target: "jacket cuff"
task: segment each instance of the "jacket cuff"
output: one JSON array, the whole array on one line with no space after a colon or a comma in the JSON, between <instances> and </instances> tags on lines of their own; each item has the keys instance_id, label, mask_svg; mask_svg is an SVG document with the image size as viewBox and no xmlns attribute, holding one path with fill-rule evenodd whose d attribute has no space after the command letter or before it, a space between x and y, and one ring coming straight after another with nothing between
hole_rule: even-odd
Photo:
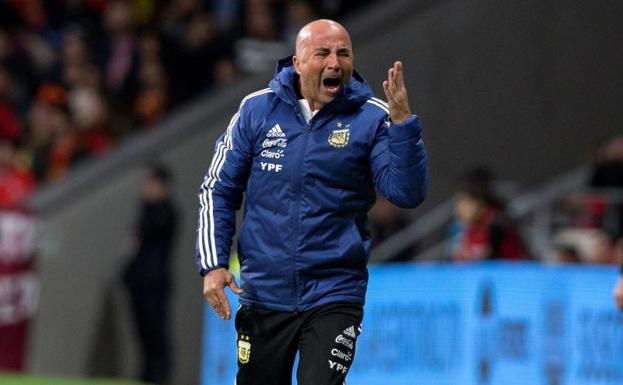
<instances>
[{"instance_id":1,"label":"jacket cuff","mask_svg":"<svg viewBox=\"0 0 623 385\"><path fill-rule=\"evenodd\" d=\"M199 275L203 277L210 272L217 269L222 268L228 269L229 267L226 265L219 265L206 269L200 268L199 271Z\"/></svg>"},{"instance_id":2,"label":"jacket cuff","mask_svg":"<svg viewBox=\"0 0 623 385\"><path fill-rule=\"evenodd\" d=\"M417 115L412 115L409 119L399 124L392 123L391 120L388 130L389 135L389 139L391 142L398 143L414 139L419 140L422 134L422 130Z\"/></svg>"}]
</instances>

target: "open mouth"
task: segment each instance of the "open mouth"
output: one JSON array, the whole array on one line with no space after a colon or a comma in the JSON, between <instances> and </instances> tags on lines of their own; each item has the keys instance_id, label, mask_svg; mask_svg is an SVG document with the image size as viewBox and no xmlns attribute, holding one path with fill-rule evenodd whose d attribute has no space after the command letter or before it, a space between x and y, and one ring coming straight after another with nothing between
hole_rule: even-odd
<instances>
[{"instance_id":1,"label":"open mouth","mask_svg":"<svg viewBox=\"0 0 623 385\"><path fill-rule=\"evenodd\" d=\"M340 78L325 78L322 82L323 85L325 89L326 89L331 93L335 93L339 90L341 83L341 82Z\"/></svg>"}]
</instances>

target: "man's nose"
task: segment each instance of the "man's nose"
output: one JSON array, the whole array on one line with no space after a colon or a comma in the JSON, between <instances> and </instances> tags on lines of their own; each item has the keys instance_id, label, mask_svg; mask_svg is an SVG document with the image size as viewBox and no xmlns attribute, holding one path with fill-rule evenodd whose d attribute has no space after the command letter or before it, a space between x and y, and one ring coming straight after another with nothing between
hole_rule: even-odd
<instances>
[{"instance_id":1,"label":"man's nose","mask_svg":"<svg viewBox=\"0 0 623 385\"><path fill-rule=\"evenodd\" d=\"M339 63L338 56L335 52L333 52L328 55L327 60L327 69L330 70L337 71L335 72L340 71L341 68Z\"/></svg>"}]
</instances>

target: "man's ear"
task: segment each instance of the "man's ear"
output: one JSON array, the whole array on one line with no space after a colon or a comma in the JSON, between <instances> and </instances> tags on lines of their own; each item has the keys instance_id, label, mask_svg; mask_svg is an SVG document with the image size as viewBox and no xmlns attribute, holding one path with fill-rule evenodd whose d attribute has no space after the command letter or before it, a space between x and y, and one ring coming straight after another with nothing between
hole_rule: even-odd
<instances>
[{"instance_id":1,"label":"man's ear","mask_svg":"<svg viewBox=\"0 0 623 385\"><path fill-rule=\"evenodd\" d=\"M292 60L296 73L300 75L301 71L300 70L300 61L299 61L297 56L295 54L292 58Z\"/></svg>"}]
</instances>

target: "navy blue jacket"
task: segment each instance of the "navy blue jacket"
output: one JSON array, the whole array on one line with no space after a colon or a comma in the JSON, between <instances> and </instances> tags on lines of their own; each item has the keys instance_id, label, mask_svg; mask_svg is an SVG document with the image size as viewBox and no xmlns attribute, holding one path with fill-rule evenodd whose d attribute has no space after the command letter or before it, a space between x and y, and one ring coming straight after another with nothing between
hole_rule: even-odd
<instances>
[{"instance_id":1,"label":"navy blue jacket","mask_svg":"<svg viewBox=\"0 0 623 385\"><path fill-rule=\"evenodd\" d=\"M235 232L235 215L245 194L244 216L238 241L241 287L245 290L240 299L242 304L284 311L304 311L326 303L341 301L364 304L368 279L367 264L370 248L367 213L375 201L375 187L391 202L403 208L415 207L424 200L427 188L427 160L418 119L415 115L400 125L389 123L387 103L373 97L365 80L355 72L348 84L307 123L299 106L296 89L298 81L290 57L280 61L270 87L246 96L216 145L214 157L198 194L200 203L197 244L197 262L202 275L217 268L227 268L232 240Z\"/></svg>"}]
</instances>

